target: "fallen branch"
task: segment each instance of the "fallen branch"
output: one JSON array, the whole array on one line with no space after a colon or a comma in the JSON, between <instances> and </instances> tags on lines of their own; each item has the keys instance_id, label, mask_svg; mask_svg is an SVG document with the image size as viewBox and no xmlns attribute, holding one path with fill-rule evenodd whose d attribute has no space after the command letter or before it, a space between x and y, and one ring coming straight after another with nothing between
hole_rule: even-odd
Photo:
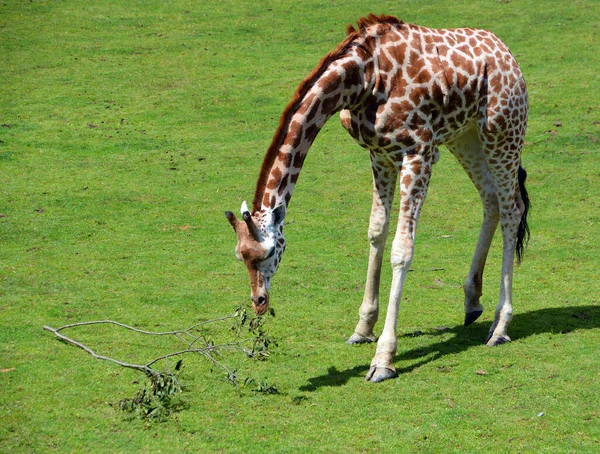
<instances>
[{"instance_id":1,"label":"fallen branch","mask_svg":"<svg viewBox=\"0 0 600 454\"><path fill-rule=\"evenodd\" d=\"M264 318L260 317L249 319L244 308L239 307L233 314L197 323L187 329L161 332L146 331L112 320L104 320L81 322L66 325L56 328L46 325L44 329L53 333L56 337L65 342L82 349L96 359L107 361L123 367L143 372L150 378L157 377L162 374L151 366L161 361L165 361L167 373L171 373L169 367L169 359L187 354L200 354L209 360L215 365L226 372L229 380L238 388L236 372L232 370L215 357L225 351L237 351L255 359L265 359L268 355L268 347L275 342L267 336L263 329ZM114 325L140 334L152 336L174 336L186 344L187 348L157 357L144 364L132 364L104 355L99 354L91 348L83 343L62 333L60 331L86 326L104 324ZM228 320L234 321L231 329L236 332L235 338L230 342L215 345L200 329L206 325ZM248 321L249 337L241 338L242 329Z\"/></svg>"},{"instance_id":2,"label":"fallen branch","mask_svg":"<svg viewBox=\"0 0 600 454\"><path fill-rule=\"evenodd\" d=\"M124 367L141 371L150 377L156 375L156 372L154 371L146 365L129 364L106 356L100 355L93 351L93 350L82 343L60 333L61 330L78 326L107 323L123 326L122 324L108 320L104 321L86 322L62 326L56 329L46 325L44 329L48 331L53 332L56 337L72 345L79 347L88 353L93 357L102 360L109 361Z\"/></svg>"},{"instance_id":3,"label":"fallen branch","mask_svg":"<svg viewBox=\"0 0 600 454\"><path fill-rule=\"evenodd\" d=\"M43 328L54 334L58 339L82 349L96 359L112 362L122 367L143 372L150 380L150 388L145 385L131 398L121 400L118 407L129 412L135 412L147 421L164 421L172 411L178 411L187 407L177 395L182 392L179 376L183 360L179 359L172 372L169 366L169 360L190 353L202 355L214 365L227 373L227 378L239 392L240 380L236 372L217 359L224 351L237 351L255 359L266 359L269 355L269 346L277 343L265 333L263 327L264 317L249 318L244 307L238 307L233 314L195 324L187 329L161 332L146 331L112 320L103 320L74 323L55 328L47 325ZM186 348L157 357L144 364L133 364L99 354L84 343L66 335L60 331L79 327L105 324L114 325L139 334L151 336L173 336L185 343ZM229 320L233 322L231 328L235 333L233 340L226 343L216 344L206 336L202 329L207 325ZM258 382L253 379L245 378L244 384L259 383L255 391L267 393L277 393L277 387L263 380ZM165 361L165 371L161 372L154 368L155 363ZM248 336L242 337L243 327L247 327Z\"/></svg>"}]
</instances>

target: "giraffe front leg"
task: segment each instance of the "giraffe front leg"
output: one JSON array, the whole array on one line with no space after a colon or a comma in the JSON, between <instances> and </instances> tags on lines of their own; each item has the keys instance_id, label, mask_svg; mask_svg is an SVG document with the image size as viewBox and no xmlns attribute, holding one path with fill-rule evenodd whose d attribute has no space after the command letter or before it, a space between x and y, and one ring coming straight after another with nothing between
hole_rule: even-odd
<instances>
[{"instance_id":1,"label":"giraffe front leg","mask_svg":"<svg viewBox=\"0 0 600 454\"><path fill-rule=\"evenodd\" d=\"M358 344L378 341L373 329L378 319L379 307L379 292L382 261L388 232L390 210L393 199L395 186L397 178L397 171L394 166L378 160L375 154L371 155L373 171L373 200L368 233L370 244L370 249L366 283L364 296L359 311L359 321L352 336L348 339L347 344Z\"/></svg>"},{"instance_id":2,"label":"giraffe front leg","mask_svg":"<svg viewBox=\"0 0 600 454\"><path fill-rule=\"evenodd\" d=\"M414 241L418 217L425 198L431 173L431 156L405 155L400 175L401 185L401 193L400 212L397 230L392 246L391 261L393 273L392 284L384 328L377 344L376 353L371 363L370 369L366 376L366 381L377 382L396 377L397 373L394 366L394 359L397 349L397 322L402 291L407 274L411 264L414 250Z\"/></svg>"},{"instance_id":3,"label":"giraffe front leg","mask_svg":"<svg viewBox=\"0 0 600 454\"><path fill-rule=\"evenodd\" d=\"M382 260L385 243L385 239L387 232L376 238L370 235L371 246L370 249L366 288L362 303L359 309L359 319L354 332L347 342L349 344L355 344L368 343L377 341L377 337L374 333L374 327L378 319L379 307L379 288Z\"/></svg>"},{"instance_id":4,"label":"giraffe front leg","mask_svg":"<svg viewBox=\"0 0 600 454\"><path fill-rule=\"evenodd\" d=\"M393 272L392 285L385 323L383 331L378 341L377 346L376 353L371 363L370 369L365 378L368 381L377 382L396 377L397 373L394 364L394 359L397 349L397 321L402 290L411 263L414 248L412 238L407 236L402 232L396 235L393 245L392 254L392 266Z\"/></svg>"}]
</instances>

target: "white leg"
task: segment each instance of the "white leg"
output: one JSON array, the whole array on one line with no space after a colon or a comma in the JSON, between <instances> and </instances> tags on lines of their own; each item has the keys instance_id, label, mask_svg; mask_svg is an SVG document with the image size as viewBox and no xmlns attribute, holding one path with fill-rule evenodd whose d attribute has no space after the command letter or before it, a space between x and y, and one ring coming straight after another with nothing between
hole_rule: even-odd
<instances>
[{"instance_id":1,"label":"white leg","mask_svg":"<svg viewBox=\"0 0 600 454\"><path fill-rule=\"evenodd\" d=\"M482 294L483 273L488 254L499 219L499 208L495 185L483 152L483 148L477 130L474 128L459 138L447 144L449 149L457 159L474 184L478 191L482 201L484 211L481 229L469 272L464 287L465 299L464 303L465 313L464 325L469 325L479 318L484 309L480 302Z\"/></svg>"},{"instance_id":2,"label":"white leg","mask_svg":"<svg viewBox=\"0 0 600 454\"><path fill-rule=\"evenodd\" d=\"M501 225L503 237L503 253L501 282L499 302L496 308L494 322L490 330L487 342L487 346L493 346L505 343L511 341L506 331L512 319L512 283L514 263L516 236L521 214L521 213L513 197L512 208L501 210Z\"/></svg>"},{"instance_id":3,"label":"white leg","mask_svg":"<svg viewBox=\"0 0 600 454\"><path fill-rule=\"evenodd\" d=\"M495 185L498 203L500 224L502 232L503 247L502 271L499 301L495 313L495 319L488 336L487 345L492 346L510 341L507 330L512 318L512 283L516 241L522 216L525 208L520 196L518 177L527 120L527 96L524 84L521 80L519 83L513 84L504 91L494 91L493 86L488 86L487 103L482 102L477 123L477 128L490 173Z\"/></svg>"},{"instance_id":4,"label":"white leg","mask_svg":"<svg viewBox=\"0 0 600 454\"><path fill-rule=\"evenodd\" d=\"M498 218L497 203L492 202L488 205L484 203L484 217L477 244L470 269L465 282L464 289L465 298L464 305L465 314L464 325L469 325L479 318L484 309L483 305L479 302L482 295L483 273L487 257L498 222Z\"/></svg>"},{"instance_id":5,"label":"white leg","mask_svg":"<svg viewBox=\"0 0 600 454\"><path fill-rule=\"evenodd\" d=\"M362 303L359 310L359 320L354 333L346 343L352 344L377 341L373 328L378 319L379 305L379 292L382 261L388 232L390 210L393 200L398 171L394 166L386 162L382 162L372 155L373 181L373 200L368 233L370 244L370 250L365 291Z\"/></svg>"},{"instance_id":6,"label":"white leg","mask_svg":"<svg viewBox=\"0 0 600 454\"><path fill-rule=\"evenodd\" d=\"M376 382L397 376L393 362L397 347L397 321L402 290L413 256L415 234L419 213L425 198L431 174L431 156L416 155L407 155L404 159L400 175L401 195L400 212L398 226L392 247L391 261L393 270L392 287L383 331L378 341L376 353L371 363L371 367L366 377L367 381Z\"/></svg>"},{"instance_id":7,"label":"white leg","mask_svg":"<svg viewBox=\"0 0 600 454\"><path fill-rule=\"evenodd\" d=\"M503 249L502 270L499 302L496 308L494 322L490 330L487 342L488 347L505 343L511 341L506 331L512 319L512 284L515 255L515 249L517 234L524 207L518 194L518 170L520 146L514 151L507 147L490 146L488 148L488 165L494 180L498 199L500 222L503 240ZM510 157L516 165L509 167L502 163L501 157Z\"/></svg>"}]
</instances>

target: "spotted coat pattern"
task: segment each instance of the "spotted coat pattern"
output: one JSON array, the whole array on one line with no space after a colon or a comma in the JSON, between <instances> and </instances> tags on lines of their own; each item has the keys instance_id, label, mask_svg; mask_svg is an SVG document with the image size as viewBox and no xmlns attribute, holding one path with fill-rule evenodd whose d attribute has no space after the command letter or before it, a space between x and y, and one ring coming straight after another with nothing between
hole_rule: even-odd
<instances>
[{"instance_id":1,"label":"spotted coat pattern","mask_svg":"<svg viewBox=\"0 0 600 454\"><path fill-rule=\"evenodd\" d=\"M487 345L496 345L510 340L506 331L512 317L512 273L517 238L525 226L526 191L519 175L528 108L526 85L518 65L508 48L491 32L474 29L432 29L404 23L394 17L371 15L358 21L358 30L349 25L347 38L333 51L326 55L300 86L284 112L272 143L265 156L251 209L242 206L243 223L228 211L227 216L238 236L237 254L249 269L254 309L259 313L267 311L269 283L279 264L285 245L282 222L309 148L323 125L334 113L339 112L342 125L361 146L369 150L373 173L373 202L368 233L371 245L365 294L359 312L359 321L349 343L373 342L377 339L373 330L378 317L380 273L392 202L397 184L400 190L400 212L391 254L393 277L385 323L367 379L379 381L395 376L393 358L397 348L396 327L401 292L413 255L415 233L420 210L425 199L433 165L439 157L438 145L445 144L467 173L480 194L484 209L483 224L465 287L465 323L470 325L484 310L480 303L483 268L496 226L501 225L504 249L500 297Z\"/></svg>"}]
</instances>

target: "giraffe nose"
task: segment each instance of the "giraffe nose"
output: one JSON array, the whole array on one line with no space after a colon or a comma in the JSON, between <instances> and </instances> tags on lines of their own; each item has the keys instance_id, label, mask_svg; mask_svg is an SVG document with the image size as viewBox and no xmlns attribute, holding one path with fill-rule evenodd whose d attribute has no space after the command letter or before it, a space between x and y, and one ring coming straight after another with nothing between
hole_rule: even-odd
<instances>
[{"instance_id":1,"label":"giraffe nose","mask_svg":"<svg viewBox=\"0 0 600 454\"><path fill-rule=\"evenodd\" d=\"M260 295L258 296L253 296L252 299L252 305L254 310L256 314L261 315L265 314L267 312L268 308L268 295Z\"/></svg>"}]
</instances>

